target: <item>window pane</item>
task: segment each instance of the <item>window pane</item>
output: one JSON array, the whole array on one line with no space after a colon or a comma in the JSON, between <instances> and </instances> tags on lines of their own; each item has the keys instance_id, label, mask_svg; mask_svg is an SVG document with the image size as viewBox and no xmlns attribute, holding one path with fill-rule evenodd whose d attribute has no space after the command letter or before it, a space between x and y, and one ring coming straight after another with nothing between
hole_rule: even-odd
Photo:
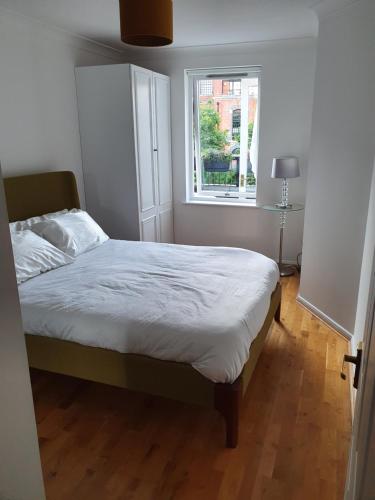
<instances>
[{"instance_id":1,"label":"window pane","mask_svg":"<svg viewBox=\"0 0 375 500\"><path fill-rule=\"evenodd\" d=\"M194 192L199 194L217 196L236 196L255 197L257 160L256 141L257 134L254 134L254 126L257 122L258 92L258 77L253 78L198 80L194 108L196 115L194 131L195 141L194 150L195 154L194 171ZM251 144L254 136L255 142Z\"/></svg>"},{"instance_id":2,"label":"window pane","mask_svg":"<svg viewBox=\"0 0 375 500\"><path fill-rule=\"evenodd\" d=\"M239 143L240 137L241 114L241 109L234 109L232 113L232 140L237 140Z\"/></svg>"},{"instance_id":3,"label":"window pane","mask_svg":"<svg viewBox=\"0 0 375 500\"><path fill-rule=\"evenodd\" d=\"M203 80L201 81L200 82L200 94L203 96L211 96L212 94L212 80Z\"/></svg>"}]
</instances>

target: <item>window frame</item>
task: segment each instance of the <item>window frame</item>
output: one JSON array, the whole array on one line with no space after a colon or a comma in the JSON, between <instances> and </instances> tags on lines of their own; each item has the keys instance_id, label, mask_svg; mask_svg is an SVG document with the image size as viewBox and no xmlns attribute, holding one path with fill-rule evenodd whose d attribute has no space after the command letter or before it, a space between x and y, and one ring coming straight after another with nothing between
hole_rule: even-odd
<instances>
[{"instance_id":1,"label":"window frame","mask_svg":"<svg viewBox=\"0 0 375 500\"><path fill-rule=\"evenodd\" d=\"M197 119L198 113L194 113L194 104L198 102L197 95L198 85L196 85L197 80L208 79L235 77L240 74L242 78L258 78L258 84L257 117L256 115L258 133L256 147L259 158L259 143L260 113L262 70L262 66L238 66L234 67L205 68L191 69L184 70L185 95L185 163L186 185L186 203L198 203L220 205L226 205L231 204L255 206L256 202L258 183L256 183L254 194L250 193L237 193L230 195L225 192L216 191L214 195L209 195L206 193L194 192L194 171L195 157L194 150L198 150L197 157L200 157L199 145L194 143L194 127L199 126L193 122ZM201 187L201 167L197 168L197 183Z\"/></svg>"}]
</instances>

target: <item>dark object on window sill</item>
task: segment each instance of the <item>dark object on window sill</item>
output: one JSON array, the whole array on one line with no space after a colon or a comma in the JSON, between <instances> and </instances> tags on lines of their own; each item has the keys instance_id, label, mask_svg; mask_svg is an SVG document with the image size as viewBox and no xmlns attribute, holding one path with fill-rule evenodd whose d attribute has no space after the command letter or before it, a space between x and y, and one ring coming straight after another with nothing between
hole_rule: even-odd
<instances>
[{"instance_id":1,"label":"dark object on window sill","mask_svg":"<svg viewBox=\"0 0 375 500\"><path fill-rule=\"evenodd\" d=\"M225 172L229 171L230 165L230 161L216 160L204 160L204 170L207 172Z\"/></svg>"}]
</instances>

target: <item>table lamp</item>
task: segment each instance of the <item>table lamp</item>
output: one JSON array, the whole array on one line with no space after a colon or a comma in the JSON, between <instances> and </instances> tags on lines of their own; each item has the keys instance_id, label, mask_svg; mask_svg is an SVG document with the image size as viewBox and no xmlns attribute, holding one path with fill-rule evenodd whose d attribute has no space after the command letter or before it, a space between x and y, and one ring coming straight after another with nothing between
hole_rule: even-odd
<instances>
[{"instance_id":1,"label":"table lamp","mask_svg":"<svg viewBox=\"0 0 375 500\"><path fill-rule=\"evenodd\" d=\"M288 202L288 183L287 179L291 178L300 177L300 172L298 162L298 158L294 157L279 157L273 158L271 178L282 178L282 190L281 203L276 204L277 207L282 208L287 208L291 206Z\"/></svg>"}]
</instances>

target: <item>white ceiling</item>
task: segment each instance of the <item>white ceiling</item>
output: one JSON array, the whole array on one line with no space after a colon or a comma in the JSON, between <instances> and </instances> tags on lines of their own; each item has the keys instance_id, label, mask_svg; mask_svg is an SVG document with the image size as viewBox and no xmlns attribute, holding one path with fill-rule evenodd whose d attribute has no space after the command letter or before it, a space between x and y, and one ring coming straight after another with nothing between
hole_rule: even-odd
<instances>
[{"instance_id":1,"label":"white ceiling","mask_svg":"<svg viewBox=\"0 0 375 500\"><path fill-rule=\"evenodd\" d=\"M318 23L316 15L309 7L322 3L327 0L174 0L174 46L187 46L208 45L277 39L316 35ZM46 23L117 49L126 50L126 46L120 41L119 28L119 13L118 0L0 0L0 7L36 18Z\"/></svg>"}]
</instances>

